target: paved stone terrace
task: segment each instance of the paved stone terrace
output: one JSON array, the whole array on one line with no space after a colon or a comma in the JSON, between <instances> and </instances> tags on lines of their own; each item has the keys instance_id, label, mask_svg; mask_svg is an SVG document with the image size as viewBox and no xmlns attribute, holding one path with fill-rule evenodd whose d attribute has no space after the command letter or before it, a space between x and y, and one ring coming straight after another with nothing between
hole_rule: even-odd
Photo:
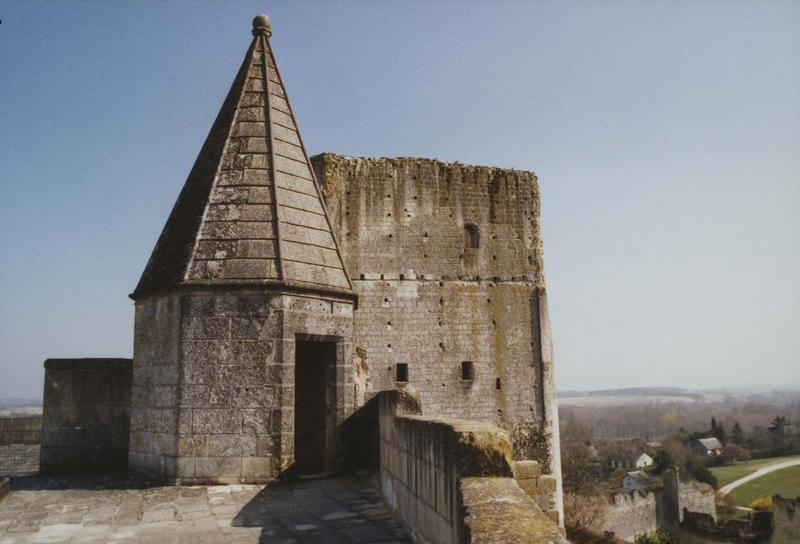
<instances>
[{"instance_id":1,"label":"paved stone terrace","mask_svg":"<svg viewBox=\"0 0 800 544\"><path fill-rule=\"evenodd\" d=\"M373 474L357 474L343 477L268 486L244 485L209 486L150 486L145 483L112 476L96 476L61 478L27 478L14 481L12 493L0 502L0 543L154 543L158 544L185 543L194 544L217 543L299 543L352 544L408 542L398 524L386 510L380 496L377 479Z\"/></svg>"}]
</instances>

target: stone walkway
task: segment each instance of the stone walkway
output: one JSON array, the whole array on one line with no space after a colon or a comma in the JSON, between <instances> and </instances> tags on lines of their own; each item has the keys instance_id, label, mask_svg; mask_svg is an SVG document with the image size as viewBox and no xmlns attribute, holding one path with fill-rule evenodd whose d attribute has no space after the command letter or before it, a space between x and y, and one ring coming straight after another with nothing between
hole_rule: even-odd
<instances>
[{"instance_id":1,"label":"stone walkway","mask_svg":"<svg viewBox=\"0 0 800 544\"><path fill-rule=\"evenodd\" d=\"M149 486L145 483L108 476L61 478L27 478L14 481L12 493L0 502L0 543L135 543L139 544L272 543L297 543L354 544L407 542L397 523L384 507L376 478L370 474L358 474L345 477L266 486L243 485L178 487L170 486Z\"/></svg>"}]
</instances>

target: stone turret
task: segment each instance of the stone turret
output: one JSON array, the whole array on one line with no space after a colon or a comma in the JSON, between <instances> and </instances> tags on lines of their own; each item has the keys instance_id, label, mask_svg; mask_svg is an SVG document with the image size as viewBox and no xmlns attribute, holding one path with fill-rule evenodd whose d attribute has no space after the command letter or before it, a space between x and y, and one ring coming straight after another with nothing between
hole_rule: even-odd
<instances>
[{"instance_id":1,"label":"stone turret","mask_svg":"<svg viewBox=\"0 0 800 544\"><path fill-rule=\"evenodd\" d=\"M352 295L352 286L343 265L339 250L270 45L271 25L266 15L254 19L253 39L240 69L172 211L133 296L136 301L146 295L182 287L207 286L262 286Z\"/></svg>"},{"instance_id":2,"label":"stone turret","mask_svg":"<svg viewBox=\"0 0 800 544\"><path fill-rule=\"evenodd\" d=\"M354 295L313 169L310 163L270 44L271 22L265 15L253 20L253 38L229 92L170 215L133 295L136 306L129 466L133 471L182 483L219 482L264 482L287 470L308 473L334 469L339 462L337 427L353 409L352 376L346 369L350 360Z\"/></svg>"}]
</instances>

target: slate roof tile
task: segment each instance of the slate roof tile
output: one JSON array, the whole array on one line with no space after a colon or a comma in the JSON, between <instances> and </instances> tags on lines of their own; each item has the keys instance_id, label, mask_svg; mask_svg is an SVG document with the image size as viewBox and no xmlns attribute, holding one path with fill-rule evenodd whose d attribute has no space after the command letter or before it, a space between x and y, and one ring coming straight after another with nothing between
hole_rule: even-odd
<instances>
[{"instance_id":1,"label":"slate roof tile","mask_svg":"<svg viewBox=\"0 0 800 544\"><path fill-rule=\"evenodd\" d=\"M346 272L325 205L300 135L269 40L270 31L256 29L248 51L161 234L132 297L173 289L186 285L259 285L302 287L345 294L352 294L352 284Z\"/></svg>"}]
</instances>

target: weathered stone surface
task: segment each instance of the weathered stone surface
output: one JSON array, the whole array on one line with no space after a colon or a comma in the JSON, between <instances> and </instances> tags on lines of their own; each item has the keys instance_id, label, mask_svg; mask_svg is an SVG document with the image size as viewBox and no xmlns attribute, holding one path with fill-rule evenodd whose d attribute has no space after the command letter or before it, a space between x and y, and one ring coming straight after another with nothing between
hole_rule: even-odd
<instances>
[{"instance_id":1,"label":"weathered stone surface","mask_svg":"<svg viewBox=\"0 0 800 544\"><path fill-rule=\"evenodd\" d=\"M256 35L170 216L134 293L136 298L188 285L213 285L221 281L230 285L304 285L351 295L352 287L344 269L309 161L300 139L298 129L274 62L269 40ZM224 333L212 323L187 323L188 333L203 337L203 327L210 327L213 334ZM273 73L275 79L268 85L264 84L266 71ZM282 240L291 240L300 246L284 246ZM263 58L270 59L271 66L263 64Z\"/></svg>"},{"instance_id":2,"label":"weathered stone surface","mask_svg":"<svg viewBox=\"0 0 800 544\"><path fill-rule=\"evenodd\" d=\"M8 477L0 478L0 500L6 497L10 492L10 481Z\"/></svg>"},{"instance_id":3,"label":"weathered stone surface","mask_svg":"<svg viewBox=\"0 0 800 544\"><path fill-rule=\"evenodd\" d=\"M245 457L242 461L243 465L242 468L243 478L250 480L254 480L267 481L272 478L272 457Z\"/></svg>"},{"instance_id":4,"label":"weathered stone surface","mask_svg":"<svg viewBox=\"0 0 800 544\"><path fill-rule=\"evenodd\" d=\"M405 392L389 392L378 395L380 430L380 464L382 492L387 505L402 521L406 531L418 541L440 543L485 542L566 542L562 529L542 512L512 478L512 460L510 439L505 432L491 424L420 416L416 398Z\"/></svg>"},{"instance_id":5,"label":"weathered stone surface","mask_svg":"<svg viewBox=\"0 0 800 544\"><path fill-rule=\"evenodd\" d=\"M42 442L39 470L44 474L57 474L125 469L127 465L129 435L131 424L130 403L131 399L132 361L128 359L48 359L45 363L45 379L42 424ZM174 388L153 387L153 404L169 407L173 401ZM152 418L154 427L160 426L160 411L141 414L133 422L134 427L146 427L145 419ZM145 378L149 383L160 382L165 378L155 375Z\"/></svg>"},{"instance_id":6,"label":"weathered stone surface","mask_svg":"<svg viewBox=\"0 0 800 544\"><path fill-rule=\"evenodd\" d=\"M11 543L77 542L84 543L131 542L160 544L176 542L201 543L323 542L328 543L373 542L394 543L407 542L397 523L387 512L380 499L376 478L372 474L285 485L228 485L208 487L159 487L131 480L93 477L43 480L38 478L15 480L13 492L0 502L0 541ZM254 478L269 479L269 466L259 457L245 460L246 471ZM180 465L179 470L194 470Z\"/></svg>"},{"instance_id":7,"label":"weathered stone surface","mask_svg":"<svg viewBox=\"0 0 800 544\"><path fill-rule=\"evenodd\" d=\"M352 376L346 371L350 350L351 320L346 301L316 297L263 294L232 294L219 292L213 296L186 294L150 298L137 303L136 337L138 346L133 373L142 380L134 388L132 418L134 433L131 438L130 465L135 472L168 478L166 466L175 466L173 476L183 483L264 481L264 473L274 477L293 462L294 345L298 334L338 339L335 372L340 399L336 400L332 414L336 421L342 422L353 411ZM157 385L155 375L180 382L173 386ZM211 474L215 467L225 473L216 478ZM332 312L333 304L339 305L337 315ZM169 375L162 369L175 369Z\"/></svg>"},{"instance_id":8,"label":"weathered stone surface","mask_svg":"<svg viewBox=\"0 0 800 544\"><path fill-rule=\"evenodd\" d=\"M466 542L493 544L539 544L567 544L567 540L563 532L554 521L547 517L536 505L516 484L512 478L465 478L460 481L460 488L465 510Z\"/></svg>"},{"instance_id":9,"label":"weathered stone surface","mask_svg":"<svg viewBox=\"0 0 800 544\"><path fill-rule=\"evenodd\" d=\"M208 436L208 442L207 455L212 456L233 457L252 456L256 455L256 436L253 434L218 434Z\"/></svg>"},{"instance_id":10,"label":"weathered stone surface","mask_svg":"<svg viewBox=\"0 0 800 544\"><path fill-rule=\"evenodd\" d=\"M542 475L540 464L537 461L529 460L514 461L514 476L516 480L524 480L533 478L537 478Z\"/></svg>"},{"instance_id":11,"label":"weathered stone surface","mask_svg":"<svg viewBox=\"0 0 800 544\"><path fill-rule=\"evenodd\" d=\"M357 364L368 369L356 397L366 399L378 391L402 387L417 393L427 415L491 422L511 432L515 460L537 459L543 471L560 478L558 429L546 293L544 284L539 189L535 173L460 164L420 158L358 158L325 154L312 158L345 261L360 299L354 315L354 345L360 356ZM470 380L462 380L461 365L470 361L474 370ZM469 228L477 232L476 248L466 248ZM407 380L398 384L398 366L406 364ZM561 505L560 489L557 485L555 503Z\"/></svg>"}]
</instances>

